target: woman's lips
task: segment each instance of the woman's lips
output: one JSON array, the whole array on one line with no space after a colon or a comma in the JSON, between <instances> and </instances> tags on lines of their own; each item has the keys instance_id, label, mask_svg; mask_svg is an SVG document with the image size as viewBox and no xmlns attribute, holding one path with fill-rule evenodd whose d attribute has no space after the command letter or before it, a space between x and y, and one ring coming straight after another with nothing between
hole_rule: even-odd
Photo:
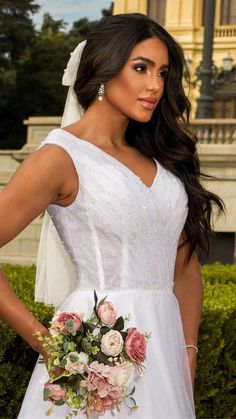
<instances>
[{"instance_id":1,"label":"woman's lips","mask_svg":"<svg viewBox=\"0 0 236 419\"><path fill-rule=\"evenodd\" d=\"M142 99L138 99L142 105L145 109L153 110L155 107L157 103L158 102L154 99L142 98L144 99L140 98Z\"/></svg>"}]
</instances>

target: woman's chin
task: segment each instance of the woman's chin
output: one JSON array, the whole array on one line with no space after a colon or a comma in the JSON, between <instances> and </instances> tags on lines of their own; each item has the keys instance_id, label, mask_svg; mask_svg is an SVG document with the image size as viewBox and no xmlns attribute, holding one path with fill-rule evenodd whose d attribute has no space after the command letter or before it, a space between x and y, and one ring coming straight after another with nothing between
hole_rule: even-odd
<instances>
[{"instance_id":1,"label":"woman's chin","mask_svg":"<svg viewBox=\"0 0 236 419\"><path fill-rule=\"evenodd\" d=\"M135 117L131 118L137 122L144 123L146 123L150 121L152 116L152 113L150 113L146 115L135 115Z\"/></svg>"}]
</instances>

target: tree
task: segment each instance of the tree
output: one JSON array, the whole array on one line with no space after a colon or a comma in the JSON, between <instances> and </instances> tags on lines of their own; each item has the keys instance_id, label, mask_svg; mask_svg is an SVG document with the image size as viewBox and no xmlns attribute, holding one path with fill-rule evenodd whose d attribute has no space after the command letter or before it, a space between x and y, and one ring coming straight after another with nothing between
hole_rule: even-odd
<instances>
[{"instance_id":1,"label":"tree","mask_svg":"<svg viewBox=\"0 0 236 419\"><path fill-rule=\"evenodd\" d=\"M74 22L72 27L69 33L70 36L72 36L76 38L80 38L84 39L87 38L88 34L92 31L98 22L97 21L93 21L91 22L86 18L82 18L77 21Z\"/></svg>"},{"instance_id":2,"label":"tree","mask_svg":"<svg viewBox=\"0 0 236 419\"><path fill-rule=\"evenodd\" d=\"M87 37L89 33L96 25L97 21L90 22L86 17L75 22L69 33L64 31L66 24L63 19L55 20L48 13L44 15L43 23L40 31L36 32L30 16L37 11L39 7L33 0L14 0L0 1L0 29L4 28L0 38L0 148L5 149L20 148L24 145L26 138L26 130L22 121L30 116L62 115L67 89L61 85L63 71L69 58L69 52L73 50L78 43ZM111 13L111 9L102 11L103 18Z\"/></svg>"},{"instance_id":3,"label":"tree","mask_svg":"<svg viewBox=\"0 0 236 419\"><path fill-rule=\"evenodd\" d=\"M102 17L107 17L112 16L113 12L114 2L111 2L110 7L109 9L102 9Z\"/></svg>"},{"instance_id":4,"label":"tree","mask_svg":"<svg viewBox=\"0 0 236 419\"><path fill-rule=\"evenodd\" d=\"M25 143L26 135L26 129L23 125L23 120L31 116L36 116L61 115L64 107L67 89L63 87L61 82L64 69L69 58L69 54L75 47L78 41L61 30L64 25L64 21L54 21L51 16L48 14L44 16L42 27L34 42L20 58L17 69L15 93L12 98L8 117L5 115L8 126L8 131L5 137L5 143L1 144L1 148L20 148ZM14 121L14 125L9 123L9 117Z\"/></svg>"},{"instance_id":5,"label":"tree","mask_svg":"<svg viewBox=\"0 0 236 419\"><path fill-rule=\"evenodd\" d=\"M14 113L14 106L18 99L16 96L17 86L17 74L20 57L25 51L34 41L36 34L31 17L40 7L31 0L0 0L0 89L1 93L0 98L0 148L7 148L11 145L8 140L9 132L13 126L17 125L17 118ZM12 144L13 149L16 144Z\"/></svg>"},{"instance_id":6,"label":"tree","mask_svg":"<svg viewBox=\"0 0 236 419\"><path fill-rule=\"evenodd\" d=\"M1 0L0 3L0 55L7 54L8 58L14 62L19 58L23 50L30 45L35 35L35 31L31 16L39 10L39 5L35 4L34 0Z\"/></svg>"},{"instance_id":7,"label":"tree","mask_svg":"<svg viewBox=\"0 0 236 419\"><path fill-rule=\"evenodd\" d=\"M41 28L41 32L45 33L46 32L51 31L55 33L60 31L66 27L66 24L63 19L58 20L54 20L50 14L49 13L45 13L44 16L43 23Z\"/></svg>"}]
</instances>

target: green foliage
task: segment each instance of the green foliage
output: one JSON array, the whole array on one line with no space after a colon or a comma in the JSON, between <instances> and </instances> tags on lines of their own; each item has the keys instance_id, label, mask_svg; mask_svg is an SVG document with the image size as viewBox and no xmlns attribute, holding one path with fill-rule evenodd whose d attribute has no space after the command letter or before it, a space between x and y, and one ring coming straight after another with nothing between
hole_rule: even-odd
<instances>
[{"instance_id":1,"label":"green foliage","mask_svg":"<svg viewBox=\"0 0 236 419\"><path fill-rule=\"evenodd\" d=\"M216 262L216 263L208 265L203 265L201 269L202 274L205 281L210 283L213 284L218 283L225 284L232 283L236 284L236 265L224 265L218 262Z\"/></svg>"},{"instance_id":2,"label":"green foliage","mask_svg":"<svg viewBox=\"0 0 236 419\"><path fill-rule=\"evenodd\" d=\"M66 25L63 19L55 20L49 13L45 14L40 32L35 30L31 17L40 7L32 0L13 0L9 1L3 0L0 4L0 86L0 149L17 149L22 147L26 140L26 128L22 121L30 116L48 116L61 115L63 111L67 89L62 87L61 83L63 72L69 58L69 54L79 42L86 38L91 30L95 27L97 21L90 22L86 17L74 22L70 31L65 31ZM111 15L112 3L110 8L102 10L102 17Z\"/></svg>"},{"instance_id":3,"label":"green foliage","mask_svg":"<svg viewBox=\"0 0 236 419\"><path fill-rule=\"evenodd\" d=\"M236 367L236 358L235 354L236 298L235 288L236 278L236 266L217 264L202 267L204 283L204 303L199 336L199 348L197 373L195 399L198 418L217 418L232 419L236 417L236 406L234 402L236 379L235 375ZM3 322L0 322L0 417L7 419L16 417L32 370L37 356L22 340L16 333ZM53 314L53 309L33 301L33 295L35 268L4 265L3 268L15 290L25 304L41 322L47 326Z\"/></svg>"},{"instance_id":4,"label":"green foliage","mask_svg":"<svg viewBox=\"0 0 236 419\"><path fill-rule=\"evenodd\" d=\"M58 20L54 20L50 14L49 13L45 13L47 14L44 14L43 25L42 23L41 32L44 33L45 33L49 31L56 33L60 31L66 27L66 24L63 19Z\"/></svg>"},{"instance_id":5,"label":"green foliage","mask_svg":"<svg viewBox=\"0 0 236 419\"><path fill-rule=\"evenodd\" d=\"M2 0L0 3L0 31L1 35L0 40L0 55L7 53L11 61L16 61L20 57L22 50L29 46L35 34L33 23L31 17L39 9L39 5L35 4L35 0L26 0L22 1L16 0Z\"/></svg>"},{"instance_id":6,"label":"green foliage","mask_svg":"<svg viewBox=\"0 0 236 419\"><path fill-rule=\"evenodd\" d=\"M70 31L69 34L70 35L74 37L82 38L83 39L87 38L88 34L94 29L97 23L97 21L90 22L87 18L82 18L77 21L74 22Z\"/></svg>"},{"instance_id":7,"label":"green foliage","mask_svg":"<svg viewBox=\"0 0 236 419\"><path fill-rule=\"evenodd\" d=\"M1 338L0 343L0 417L6 419L11 419L16 417L29 380L31 374L38 355L9 327L4 322L0 321L0 334ZM42 304L34 302L34 289L35 267L23 267L4 265L3 270L8 277L15 291L22 301L33 314L47 327L52 316L53 312L52 308L46 307Z\"/></svg>"},{"instance_id":8,"label":"green foliage","mask_svg":"<svg viewBox=\"0 0 236 419\"><path fill-rule=\"evenodd\" d=\"M16 133L16 141L11 145L11 133L12 127L17 130L17 126L22 127L23 122L17 114L17 111L14 106L19 103L23 109L23 102L21 102L21 98L17 97L17 82L18 62L23 52L31 47L36 35L35 29L31 18L32 14L38 10L39 6L32 0L23 0L25 1L13 0L10 1L4 0L0 2L0 89L1 93L0 98L0 148L15 148L19 147L23 144L24 140L18 138Z\"/></svg>"},{"instance_id":9,"label":"green foliage","mask_svg":"<svg viewBox=\"0 0 236 419\"><path fill-rule=\"evenodd\" d=\"M199 418L218 418L231 419L236 417L235 391L236 387L236 279L236 265L223 265L219 263L211 265L206 265L202 267L202 272L204 280L204 302L199 335L199 348L197 372L196 387L196 407Z\"/></svg>"}]
</instances>

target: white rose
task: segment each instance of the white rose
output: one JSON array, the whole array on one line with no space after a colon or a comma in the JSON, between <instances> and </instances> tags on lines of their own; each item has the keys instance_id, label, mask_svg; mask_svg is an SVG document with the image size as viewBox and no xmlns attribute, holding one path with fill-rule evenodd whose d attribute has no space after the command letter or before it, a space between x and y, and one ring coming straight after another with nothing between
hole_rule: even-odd
<instances>
[{"instance_id":1,"label":"white rose","mask_svg":"<svg viewBox=\"0 0 236 419\"><path fill-rule=\"evenodd\" d=\"M122 336L119 331L113 330L108 331L105 335L104 334L101 340L101 349L104 354L108 356L112 356L114 357L118 355L121 351L123 347L123 340Z\"/></svg>"},{"instance_id":2,"label":"white rose","mask_svg":"<svg viewBox=\"0 0 236 419\"><path fill-rule=\"evenodd\" d=\"M128 361L124 361L124 362L114 367L112 367L112 371L110 375L110 379L109 382L116 387L118 387L122 392L127 390L134 377L135 370L135 366L130 362Z\"/></svg>"},{"instance_id":3,"label":"white rose","mask_svg":"<svg viewBox=\"0 0 236 419\"><path fill-rule=\"evenodd\" d=\"M83 352L78 353L77 351L73 352L70 352L67 357L65 368L68 371L74 374L78 373L80 374L84 373L85 370L89 359L87 354Z\"/></svg>"}]
</instances>

